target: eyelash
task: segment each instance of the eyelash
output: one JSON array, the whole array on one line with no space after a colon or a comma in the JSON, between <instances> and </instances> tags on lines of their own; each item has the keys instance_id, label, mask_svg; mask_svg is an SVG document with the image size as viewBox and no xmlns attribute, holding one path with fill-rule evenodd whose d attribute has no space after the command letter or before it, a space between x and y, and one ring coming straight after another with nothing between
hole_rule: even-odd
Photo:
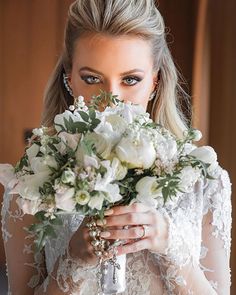
<instances>
[{"instance_id":1,"label":"eyelash","mask_svg":"<svg viewBox=\"0 0 236 295\"><path fill-rule=\"evenodd\" d=\"M90 85L92 85L100 83L101 82L92 82L88 79L94 79L101 80L98 77L90 75L84 75L86 76L81 76L81 79L86 83ZM135 76L128 76L124 78L123 81L130 79L137 81L133 84L130 84L126 83L128 84L125 83L126 86L134 86L138 83L142 81L142 78Z\"/></svg>"}]
</instances>

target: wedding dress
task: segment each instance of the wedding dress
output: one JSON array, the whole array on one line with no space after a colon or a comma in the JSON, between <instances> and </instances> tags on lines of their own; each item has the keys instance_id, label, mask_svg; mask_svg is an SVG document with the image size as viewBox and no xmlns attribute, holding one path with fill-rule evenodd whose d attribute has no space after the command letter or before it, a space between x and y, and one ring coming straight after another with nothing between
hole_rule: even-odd
<instances>
[{"instance_id":1,"label":"wedding dress","mask_svg":"<svg viewBox=\"0 0 236 295\"><path fill-rule=\"evenodd\" d=\"M185 194L175 202L161 209L168 220L169 225L168 246L164 255L145 250L127 255L126 274L126 280L127 288L123 295L190 294L199 294L194 283L194 278L192 269L197 269L196 274L203 274L203 278L209 282L216 294L229 294L230 278L230 268L229 264L231 240L231 184L227 172L218 166L210 173L215 178L197 182L193 191ZM27 286L34 289L41 283L46 291L50 279L55 279L60 289L66 294L94 295L98 294L98 289L96 275L96 266L87 265L82 261L70 259L68 244L71 237L81 224L83 217L76 215L68 215L63 217L64 226L57 228L57 237L47 242L44 253L32 256L32 243L27 243L27 239L19 245L12 231L17 224L23 222L23 215L20 209L10 207L13 198L5 191L2 210L2 226L3 238L6 252L12 242L17 247L22 247L22 255L26 257L20 271L30 267L33 272ZM9 284L9 294L17 294L12 291L13 278ZM58 265L56 273L52 274L56 261ZM27 255L35 258L33 260L27 259ZM11 222L14 226L7 226ZM46 274L44 263L46 263Z\"/></svg>"}]
</instances>

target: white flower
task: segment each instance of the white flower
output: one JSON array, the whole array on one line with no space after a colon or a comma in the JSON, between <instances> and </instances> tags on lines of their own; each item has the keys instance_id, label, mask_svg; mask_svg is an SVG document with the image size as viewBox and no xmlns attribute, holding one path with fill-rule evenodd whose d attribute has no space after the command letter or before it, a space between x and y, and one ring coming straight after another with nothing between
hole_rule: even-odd
<instances>
[{"instance_id":1,"label":"white flower","mask_svg":"<svg viewBox=\"0 0 236 295\"><path fill-rule=\"evenodd\" d=\"M0 183L6 188L10 188L11 190L18 181L14 172L14 167L12 165L8 164L0 164Z\"/></svg>"},{"instance_id":2,"label":"white flower","mask_svg":"<svg viewBox=\"0 0 236 295\"><path fill-rule=\"evenodd\" d=\"M72 134L65 132L60 132L58 135L58 136L65 145L64 149L66 146L66 145L70 147L71 149L75 151L77 147L81 137L81 134L77 133L78 134ZM63 150L61 150L62 154L64 153Z\"/></svg>"},{"instance_id":3,"label":"white flower","mask_svg":"<svg viewBox=\"0 0 236 295\"><path fill-rule=\"evenodd\" d=\"M109 138L108 134L97 134L93 132L91 133L86 135L86 139L88 139L95 144L96 151L103 159L108 159L111 153L114 143L113 143L111 138Z\"/></svg>"},{"instance_id":4,"label":"white flower","mask_svg":"<svg viewBox=\"0 0 236 295\"><path fill-rule=\"evenodd\" d=\"M94 196L92 196L88 204L88 205L91 209L95 209L100 210L102 209L102 207L105 197L103 192L99 192Z\"/></svg>"},{"instance_id":5,"label":"white flower","mask_svg":"<svg viewBox=\"0 0 236 295\"><path fill-rule=\"evenodd\" d=\"M194 136L193 140L195 141L199 141L202 137L202 134L200 130L194 129L193 132L193 136Z\"/></svg>"},{"instance_id":6,"label":"white flower","mask_svg":"<svg viewBox=\"0 0 236 295\"><path fill-rule=\"evenodd\" d=\"M75 183L76 177L75 173L70 169L68 169L64 171L61 177L61 181L65 184L69 184L73 185Z\"/></svg>"},{"instance_id":7,"label":"white flower","mask_svg":"<svg viewBox=\"0 0 236 295\"><path fill-rule=\"evenodd\" d=\"M90 194L86 191L82 190L78 191L77 191L75 195L75 199L76 203L80 204L81 205L85 205L89 202L91 197L90 198Z\"/></svg>"},{"instance_id":8,"label":"white flower","mask_svg":"<svg viewBox=\"0 0 236 295\"><path fill-rule=\"evenodd\" d=\"M40 208L41 200L37 199L38 200L29 200L23 199L20 197L19 196L16 200L16 202L22 210L24 214L27 214L34 215L41 210Z\"/></svg>"},{"instance_id":9,"label":"white flower","mask_svg":"<svg viewBox=\"0 0 236 295\"><path fill-rule=\"evenodd\" d=\"M46 182L47 181L49 176L48 172L43 171L36 174L29 175L25 175L20 178L18 183L17 184L10 192L10 194L19 194L22 198L30 200L36 200L41 198L41 195L39 191L39 188L43 186L44 182Z\"/></svg>"},{"instance_id":10,"label":"white flower","mask_svg":"<svg viewBox=\"0 0 236 295\"><path fill-rule=\"evenodd\" d=\"M144 203L149 206L153 207L157 207L157 205L159 205L163 204L163 198L162 193L160 188L156 188L158 187L157 178L155 177L146 176L142 178L136 183L136 190L138 193L136 199L141 202Z\"/></svg>"},{"instance_id":11,"label":"white flower","mask_svg":"<svg viewBox=\"0 0 236 295\"><path fill-rule=\"evenodd\" d=\"M51 172L50 167L57 169L58 167L58 165L54 157L52 156L47 155L43 157L36 157L31 159L30 162L31 167L32 171L36 174L42 172L48 173L48 176Z\"/></svg>"},{"instance_id":12,"label":"white flower","mask_svg":"<svg viewBox=\"0 0 236 295\"><path fill-rule=\"evenodd\" d=\"M138 104L132 104L131 102L127 102L120 106L122 107L119 113L128 123L133 123L134 121L137 117L138 116L142 114L145 114L145 110L142 105Z\"/></svg>"},{"instance_id":13,"label":"white flower","mask_svg":"<svg viewBox=\"0 0 236 295\"><path fill-rule=\"evenodd\" d=\"M100 172L97 176L94 188L94 190L104 192L105 194L105 198L110 201L109 202L113 203L120 200L122 197L119 192L119 186L116 184L114 184L110 183L116 179L116 171L109 165L111 164L109 160L104 160L106 161L101 161L101 165L105 167L107 171L105 173L102 178Z\"/></svg>"},{"instance_id":14,"label":"white flower","mask_svg":"<svg viewBox=\"0 0 236 295\"><path fill-rule=\"evenodd\" d=\"M74 199L75 191L75 189L74 188L70 188L66 186L62 186L56 190L55 197L56 207L59 209L61 209L67 212L73 212L75 208L76 203Z\"/></svg>"},{"instance_id":15,"label":"white flower","mask_svg":"<svg viewBox=\"0 0 236 295\"><path fill-rule=\"evenodd\" d=\"M213 148L209 146L203 146L195 149L190 153L190 155L195 157L200 160L206 163L210 164L209 170L214 170L214 169L218 164L217 159L217 155Z\"/></svg>"},{"instance_id":16,"label":"white flower","mask_svg":"<svg viewBox=\"0 0 236 295\"><path fill-rule=\"evenodd\" d=\"M79 113L75 115L76 114L74 114L68 110L67 109L64 113L56 115L54 119L55 128L57 132L68 130L67 129L65 125L64 119L66 119L68 122L70 118L74 122L83 122L83 120L79 114Z\"/></svg>"},{"instance_id":17,"label":"white flower","mask_svg":"<svg viewBox=\"0 0 236 295\"><path fill-rule=\"evenodd\" d=\"M129 169L130 168L142 168L146 169L150 168L153 164L156 158L156 152L153 144L151 140L145 134L141 134L137 140L133 138L130 136L122 138L120 142L117 145L115 149L116 153L118 157L121 161L127 163ZM136 140L135 142L133 141Z\"/></svg>"},{"instance_id":18,"label":"white flower","mask_svg":"<svg viewBox=\"0 0 236 295\"><path fill-rule=\"evenodd\" d=\"M26 151L26 153L28 157L29 161L30 161L37 156L37 155L40 150L40 146L36 144L32 144Z\"/></svg>"},{"instance_id":19,"label":"white flower","mask_svg":"<svg viewBox=\"0 0 236 295\"><path fill-rule=\"evenodd\" d=\"M44 133L43 128L34 128L32 131L33 134L40 137L44 135Z\"/></svg>"},{"instance_id":20,"label":"white flower","mask_svg":"<svg viewBox=\"0 0 236 295\"><path fill-rule=\"evenodd\" d=\"M177 155L177 145L176 141L172 138L171 137L165 138L164 136L160 135L159 134L156 138L156 150L157 156L161 161L163 164L167 164L167 166L170 161L174 160Z\"/></svg>"},{"instance_id":21,"label":"white flower","mask_svg":"<svg viewBox=\"0 0 236 295\"><path fill-rule=\"evenodd\" d=\"M177 175L180 177L180 181L178 185L179 189L184 192L188 193L192 191L196 182L200 179L201 172L200 171L198 168L193 168L190 166L186 166L188 167L185 167L181 170L180 175Z\"/></svg>"},{"instance_id":22,"label":"white flower","mask_svg":"<svg viewBox=\"0 0 236 295\"><path fill-rule=\"evenodd\" d=\"M90 157L92 156L85 155L84 158L84 166L85 168L90 167L95 167L97 170L99 167L98 160L96 156Z\"/></svg>"},{"instance_id":23,"label":"white flower","mask_svg":"<svg viewBox=\"0 0 236 295\"><path fill-rule=\"evenodd\" d=\"M115 156L112 160L112 162L111 166L113 170L114 172L115 170L115 179L118 180L122 180L126 175L128 171L127 167L121 164L120 160L116 157Z\"/></svg>"},{"instance_id":24,"label":"white flower","mask_svg":"<svg viewBox=\"0 0 236 295\"><path fill-rule=\"evenodd\" d=\"M105 193L105 197L110 203L114 203L121 200L122 199L122 195L121 197L120 192L118 184L108 184L101 190Z\"/></svg>"}]
</instances>

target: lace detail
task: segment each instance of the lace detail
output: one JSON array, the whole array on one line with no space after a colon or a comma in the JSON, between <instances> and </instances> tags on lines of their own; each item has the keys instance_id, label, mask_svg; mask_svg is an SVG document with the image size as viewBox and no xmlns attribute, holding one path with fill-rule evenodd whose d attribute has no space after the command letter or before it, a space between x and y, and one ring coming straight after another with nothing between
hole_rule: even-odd
<instances>
[{"instance_id":1,"label":"lace detail","mask_svg":"<svg viewBox=\"0 0 236 295\"><path fill-rule=\"evenodd\" d=\"M3 241L5 242L9 241L7 240L12 237L12 234L7 231L6 224L6 219L12 218L14 221L15 222L18 220L22 220L24 214L20 208L16 209L13 213L10 209L10 205L13 198L13 195L9 195L7 190L4 194L3 198L1 214L2 216L2 221L1 219L2 225L2 233Z\"/></svg>"},{"instance_id":2,"label":"lace detail","mask_svg":"<svg viewBox=\"0 0 236 295\"><path fill-rule=\"evenodd\" d=\"M201 271L212 274L208 284L218 291L221 287L221 281L223 280L217 272L217 268L211 267L206 262L211 251L206 240L202 240L204 230L203 217L210 213L211 218L210 231L206 238L215 237L215 246L219 251L223 248L228 263L230 252L231 238L230 234L231 226L231 186L227 172L218 166L211 174L215 178L206 182L199 181L195 186L194 190L177 199L164 208L159 209L166 216L169 226L168 246L164 254L157 253L145 250L127 255L126 270L126 291L121 295L149 295L160 294L164 295L181 294L199 294L189 280L184 268L199 267ZM80 260L74 260L69 256L68 247L71 237L81 224L83 217L79 215L68 215L63 215L63 227L56 228L58 238L49 240L45 247L45 259L48 275L44 282L44 291L51 279L55 279L60 289L66 294L93 295L98 295L98 287L96 281L96 267L92 267ZM22 213L18 210L11 212L9 208L12 198L5 193L2 212L2 227L5 246L13 237L6 227L6 220L9 218L18 222L22 219ZM29 284L33 287L39 283L38 277L43 275L39 266L44 256L24 265L28 267L38 267L39 272L32 277ZM32 254L32 248L27 242L22 250L26 254ZM58 262L58 267L55 272L55 267ZM56 273L55 277L52 273Z\"/></svg>"},{"instance_id":3,"label":"lace detail","mask_svg":"<svg viewBox=\"0 0 236 295\"><path fill-rule=\"evenodd\" d=\"M230 254L231 237L231 233L232 215L231 217L232 210L230 198L231 194L231 185L229 177L227 172L220 167L219 166L216 170L212 171L211 176L215 179L209 180L206 186L204 196L204 205L203 214L206 214L209 210L212 214L212 222L213 228L212 235L217 238L219 237L224 243L224 248L229 259Z\"/></svg>"},{"instance_id":4,"label":"lace detail","mask_svg":"<svg viewBox=\"0 0 236 295\"><path fill-rule=\"evenodd\" d=\"M4 194L1 213L2 217L1 221L2 225L2 233L5 249L9 240L14 236L7 230L7 221L11 220L15 223L18 222L23 221L24 212L18 207L12 212L11 205L12 200L13 202L14 195L9 195L7 189ZM24 265L34 269L34 274L28 283L29 288L35 288L45 276L44 271L44 257L43 253L38 253L35 255L33 255L34 259L31 263L24 263ZM30 235L26 235L26 242L22 251L23 254L28 255L34 253L32 247L33 247L33 243L28 242L28 238L29 239L33 237ZM9 284L8 289L8 295L12 294L11 290L11 286ZM8 274L8 267L6 262L7 276Z\"/></svg>"}]
</instances>

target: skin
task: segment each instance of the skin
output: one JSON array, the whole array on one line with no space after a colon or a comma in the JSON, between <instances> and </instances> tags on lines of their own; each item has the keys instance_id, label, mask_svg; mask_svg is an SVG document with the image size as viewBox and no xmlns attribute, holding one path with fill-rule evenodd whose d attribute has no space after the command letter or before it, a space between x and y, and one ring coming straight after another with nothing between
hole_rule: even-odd
<instances>
[{"instance_id":1,"label":"skin","mask_svg":"<svg viewBox=\"0 0 236 295\"><path fill-rule=\"evenodd\" d=\"M140 104L146 109L150 94L154 91L157 81L157 73L153 68L153 62L150 43L145 40L132 36L121 36L117 37L98 34L99 35L91 35L80 38L75 45L72 63L72 70L69 74L69 83L75 96L83 95L88 102L92 95L99 94L99 89L101 89L119 96L122 100L129 101Z\"/></svg>"},{"instance_id":2,"label":"skin","mask_svg":"<svg viewBox=\"0 0 236 295\"><path fill-rule=\"evenodd\" d=\"M153 61L150 43L135 36L120 36L118 37L99 35L91 35L80 38L75 45L72 63L72 70L69 74L69 82L75 97L81 95L88 101L93 94L99 93L99 89L118 95L122 100L129 101L140 104L146 109L150 95L154 90L157 82L157 73L153 68ZM125 206L113 207L113 211L107 212L107 216L104 221L105 225L98 220L98 224L103 230L103 237L110 240L119 239L124 240L125 245L117 247L118 255L136 252L142 250L147 249L161 253L163 253L167 245L167 222L163 216L154 209L141 204L134 204L130 206ZM85 218L82 224L72 238L70 242L71 252L73 258L79 257L88 263L92 264L97 262L97 258L94 254L94 250L90 243L91 239L86 225L87 219ZM144 233L143 224L147 225L145 237L141 238ZM127 230L122 228L126 225L130 226Z\"/></svg>"}]
</instances>

